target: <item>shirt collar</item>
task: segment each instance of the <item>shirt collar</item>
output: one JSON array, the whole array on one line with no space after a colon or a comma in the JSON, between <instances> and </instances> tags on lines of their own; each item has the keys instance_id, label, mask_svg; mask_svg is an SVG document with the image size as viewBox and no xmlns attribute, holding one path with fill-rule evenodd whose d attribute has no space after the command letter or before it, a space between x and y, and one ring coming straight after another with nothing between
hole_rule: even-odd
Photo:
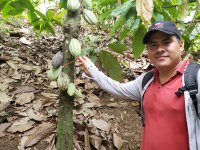
<instances>
[{"instance_id":1,"label":"shirt collar","mask_svg":"<svg viewBox=\"0 0 200 150\"><path fill-rule=\"evenodd\" d=\"M187 59L183 60L181 65L178 67L177 72L179 72L179 73L183 74L186 68L189 63L189 61L190 60ZM154 68L153 71L155 77L158 76L159 73L157 68Z\"/></svg>"}]
</instances>

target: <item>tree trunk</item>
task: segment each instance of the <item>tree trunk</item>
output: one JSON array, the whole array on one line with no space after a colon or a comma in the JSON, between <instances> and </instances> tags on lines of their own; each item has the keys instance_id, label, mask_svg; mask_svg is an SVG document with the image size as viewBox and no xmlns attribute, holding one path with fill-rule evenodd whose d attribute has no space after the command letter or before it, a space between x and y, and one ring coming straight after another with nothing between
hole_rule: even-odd
<instances>
[{"instance_id":1,"label":"tree trunk","mask_svg":"<svg viewBox=\"0 0 200 150\"><path fill-rule=\"evenodd\" d=\"M74 135L73 128L73 114L74 98L67 95L67 91L61 91L60 93L59 110L58 115L57 134L57 138L56 149L59 150L73 150L73 133ZM68 13L66 17L64 30L63 30L65 38L65 41L63 45L64 60L64 64L74 61L74 58L70 53L68 49L68 45L71 38L78 38L80 26L80 10L78 10L75 12L68 11ZM64 68L63 67L63 72L67 73L69 75L70 81L70 82L74 82L74 63L70 63L69 65Z\"/></svg>"}]
</instances>

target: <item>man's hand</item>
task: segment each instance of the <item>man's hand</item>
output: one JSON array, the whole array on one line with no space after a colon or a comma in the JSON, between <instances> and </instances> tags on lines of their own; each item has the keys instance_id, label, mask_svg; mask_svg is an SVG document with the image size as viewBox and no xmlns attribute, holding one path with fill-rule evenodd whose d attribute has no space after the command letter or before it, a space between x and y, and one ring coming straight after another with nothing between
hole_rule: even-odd
<instances>
[{"instance_id":1,"label":"man's hand","mask_svg":"<svg viewBox=\"0 0 200 150\"><path fill-rule=\"evenodd\" d=\"M80 63L81 68L82 68L87 75L91 76L91 75L88 70L87 68L90 63L92 63L90 59L88 57L84 56L80 56L79 58L78 56L78 60Z\"/></svg>"}]
</instances>

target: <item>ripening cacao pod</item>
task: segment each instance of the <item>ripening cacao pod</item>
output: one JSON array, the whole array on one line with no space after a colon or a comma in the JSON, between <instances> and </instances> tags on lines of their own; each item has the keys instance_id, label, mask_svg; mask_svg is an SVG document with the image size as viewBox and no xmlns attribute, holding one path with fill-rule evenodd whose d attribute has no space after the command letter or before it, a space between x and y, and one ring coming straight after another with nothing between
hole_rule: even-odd
<instances>
[{"instance_id":1,"label":"ripening cacao pod","mask_svg":"<svg viewBox=\"0 0 200 150\"><path fill-rule=\"evenodd\" d=\"M52 61L52 66L55 68L57 68L62 65L63 59L63 53L60 51L58 52L53 56Z\"/></svg>"},{"instance_id":2,"label":"ripening cacao pod","mask_svg":"<svg viewBox=\"0 0 200 150\"><path fill-rule=\"evenodd\" d=\"M92 9L92 0L83 0L83 5L88 9Z\"/></svg>"},{"instance_id":3,"label":"ripening cacao pod","mask_svg":"<svg viewBox=\"0 0 200 150\"><path fill-rule=\"evenodd\" d=\"M98 21L94 13L91 11L87 9L84 9L83 12L83 16L86 22L91 25L94 25L98 23Z\"/></svg>"},{"instance_id":4,"label":"ripening cacao pod","mask_svg":"<svg viewBox=\"0 0 200 150\"><path fill-rule=\"evenodd\" d=\"M77 97L83 97L83 96L80 90L76 89L74 95Z\"/></svg>"},{"instance_id":5,"label":"ripening cacao pod","mask_svg":"<svg viewBox=\"0 0 200 150\"><path fill-rule=\"evenodd\" d=\"M62 71L63 66L58 67L60 68L51 68L48 72L47 70L47 75L48 79L52 81L57 79L59 75Z\"/></svg>"},{"instance_id":6,"label":"ripening cacao pod","mask_svg":"<svg viewBox=\"0 0 200 150\"><path fill-rule=\"evenodd\" d=\"M69 96L73 96L76 90L76 88L74 84L73 83L69 83L67 91L67 93Z\"/></svg>"},{"instance_id":7,"label":"ripening cacao pod","mask_svg":"<svg viewBox=\"0 0 200 150\"><path fill-rule=\"evenodd\" d=\"M72 38L69 44L69 50L71 54L75 57L77 57L81 55L81 44L77 39L73 38Z\"/></svg>"},{"instance_id":8,"label":"ripening cacao pod","mask_svg":"<svg viewBox=\"0 0 200 150\"><path fill-rule=\"evenodd\" d=\"M67 0L67 8L72 11L76 11L80 6L80 4L79 0Z\"/></svg>"},{"instance_id":9,"label":"ripening cacao pod","mask_svg":"<svg viewBox=\"0 0 200 150\"><path fill-rule=\"evenodd\" d=\"M67 89L70 82L70 80L69 76L65 73L62 72L58 77L57 80L57 84L59 89L62 90L66 90Z\"/></svg>"}]
</instances>

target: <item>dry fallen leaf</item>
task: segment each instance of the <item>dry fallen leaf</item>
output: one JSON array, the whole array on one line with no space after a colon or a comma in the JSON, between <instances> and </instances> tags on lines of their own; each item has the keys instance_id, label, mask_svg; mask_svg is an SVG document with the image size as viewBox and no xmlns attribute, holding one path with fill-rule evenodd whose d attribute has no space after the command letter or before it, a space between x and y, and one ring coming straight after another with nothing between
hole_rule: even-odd
<instances>
[{"instance_id":1,"label":"dry fallen leaf","mask_svg":"<svg viewBox=\"0 0 200 150\"><path fill-rule=\"evenodd\" d=\"M32 92L35 91L35 88L31 86L19 86L21 87L16 87L16 88L15 92L14 90L12 94L15 94L13 95L20 93Z\"/></svg>"},{"instance_id":2,"label":"dry fallen leaf","mask_svg":"<svg viewBox=\"0 0 200 150\"><path fill-rule=\"evenodd\" d=\"M95 135L90 135L90 139L91 143L96 149L100 149L100 148L102 144L102 139L99 137Z\"/></svg>"},{"instance_id":3,"label":"dry fallen leaf","mask_svg":"<svg viewBox=\"0 0 200 150\"><path fill-rule=\"evenodd\" d=\"M45 123L45 122L35 128L37 129L32 135L28 136L27 140L25 142L24 147L29 147L35 144L39 141L45 138L50 135L54 132L55 132L56 127L55 125L50 123Z\"/></svg>"},{"instance_id":4,"label":"dry fallen leaf","mask_svg":"<svg viewBox=\"0 0 200 150\"><path fill-rule=\"evenodd\" d=\"M49 143L48 148L47 146L46 150L56 150L55 143L56 134L55 133L51 135L50 135L46 141Z\"/></svg>"},{"instance_id":5,"label":"dry fallen leaf","mask_svg":"<svg viewBox=\"0 0 200 150\"><path fill-rule=\"evenodd\" d=\"M10 102L2 102L4 103L0 103L0 112L4 111L4 110L10 106Z\"/></svg>"},{"instance_id":6,"label":"dry fallen leaf","mask_svg":"<svg viewBox=\"0 0 200 150\"><path fill-rule=\"evenodd\" d=\"M4 123L0 124L0 137L2 137L6 134L2 133L12 124L10 123Z\"/></svg>"},{"instance_id":7,"label":"dry fallen leaf","mask_svg":"<svg viewBox=\"0 0 200 150\"><path fill-rule=\"evenodd\" d=\"M89 139L89 135L88 130L86 127L84 134L85 148L85 150L91 150Z\"/></svg>"},{"instance_id":8,"label":"dry fallen leaf","mask_svg":"<svg viewBox=\"0 0 200 150\"><path fill-rule=\"evenodd\" d=\"M21 37L20 40L20 42L27 45L31 45L31 42L24 37Z\"/></svg>"},{"instance_id":9,"label":"dry fallen leaf","mask_svg":"<svg viewBox=\"0 0 200 150\"><path fill-rule=\"evenodd\" d=\"M41 94L46 97L49 98L56 98L60 95L57 94L51 93L46 93L42 92Z\"/></svg>"},{"instance_id":10,"label":"dry fallen leaf","mask_svg":"<svg viewBox=\"0 0 200 150\"><path fill-rule=\"evenodd\" d=\"M34 124L34 122L29 120L29 118L22 118L20 119L15 121L7 130L7 132L16 133L14 132L20 131L18 132L23 132L28 130L32 128Z\"/></svg>"},{"instance_id":11,"label":"dry fallen leaf","mask_svg":"<svg viewBox=\"0 0 200 150\"><path fill-rule=\"evenodd\" d=\"M123 140L115 133L113 133L113 142L115 147L119 150L121 149L123 142Z\"/></svg>"},{"instance_id":12,"label":"dry fallen leaf","mask_svg":"<svg viewBox=\"0 0 200 150\"><path fill-rule=\"evenodd\" d=\"M30 103L34 98L34 93L32 92L28 93L24 93L16 95L17 99L16 97L16 103L22 105L27 104L25 103Z\"/></svg>"},{"instance_id":13,"label":"dry fallen leaf","mask_svg":"<svg viewBox=\"0 0 200 150\"><path fill-rule=\"evenodd\" d=\"M21 65L17 65L22 69L27 71L31 71L32 70L32 66L27 65L23 64L19 64Z\"/></svg>"},{"instance_id":14,"label":"dry fallen leaf","mask_svg":"<svg viewBox=\"0 0 200 150\"><path fill-rule=\"evenodd\" d=\"M109 132L110 130L110 124L104 120L102 119L96 120L98 119L92 119L91 121L93 125L99 129L101 129L101 130Z\"/></svg>"},{"instance_id":15,"label":"dry fallen leaf","mask_svg":"<svg viewBox=\"0 0 200 150\"><path fill-rule=\"evenodd\" d=\"M2 92L6 90L7 88L8 90L9 85L7 83L4 83L0 84L0 91L2 91Z\"/></svg>"},{"instance_id":16,"label":"dry fallen leaf","mask_svg":"<svg viewBox=\"0 0 200 150\"><path fill-rule=\"evenodd\" d=\"M17 62L11 61L7 61L7 63L13 70L17 70L18 68L16 64L15 63Z\"/></svg>"},{"instance_id":17,"label":"dry fallen leaf","mask_svg":"<svg viewBox=\"0 0 200 150\"><path fill-rule=\"evenodd\" d=\"M38 114L40 113L35 111L31 108L29 109L24 112L20 112L17 114L28 117L31 119L38 121L45 121L46 119L46 117L41 114Z\"/></svg>"},{"instance_id":18,"label":"dry fallen leaf","mask_svg":"<svg viewBox=\"0 0 200 150\"><path fill-rule=\"evenodd\" d=\"M12 99L4 92L0 92L0 102L3 103L7 103L11 101Z\"/></svg>"}]
</instances>

